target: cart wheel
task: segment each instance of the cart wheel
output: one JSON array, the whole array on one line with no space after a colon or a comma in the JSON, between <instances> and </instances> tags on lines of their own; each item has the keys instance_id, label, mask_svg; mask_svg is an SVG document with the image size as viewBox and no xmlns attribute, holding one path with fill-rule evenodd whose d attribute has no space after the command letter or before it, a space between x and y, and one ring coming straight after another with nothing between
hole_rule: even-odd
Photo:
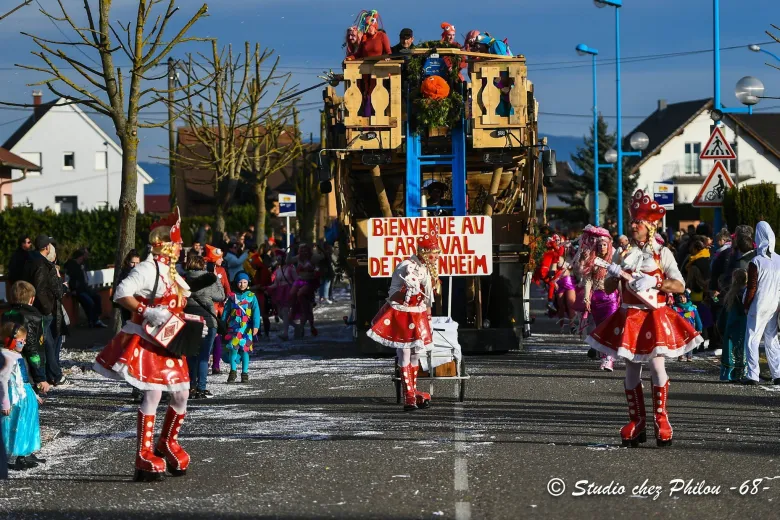
<instances>
[{"instance_id":1,"label":"cart wheel","mask_svg":"<svg viewBox=\"0 0 780 520\"><path fill-rule=\"evenodd\" d=\"M402 392L400 376L400 370L396 361L395 372L395 378L396 376L395 384L395 388L396 394L397 404L400 404L402 400Z\"/></svg>"},{"instance_id":2,"label":"cart wheel","mask_svg":"<svg viewBox=\"0 0 780 520\"><path fill-rule=\"evenodd\" d=\"M465 402L466 386L466 380L460 380L459 402ZM463 360L461 360L460 367L460 376L466 376L465 368L465 364Z\"/></svg>"}]
</instances>

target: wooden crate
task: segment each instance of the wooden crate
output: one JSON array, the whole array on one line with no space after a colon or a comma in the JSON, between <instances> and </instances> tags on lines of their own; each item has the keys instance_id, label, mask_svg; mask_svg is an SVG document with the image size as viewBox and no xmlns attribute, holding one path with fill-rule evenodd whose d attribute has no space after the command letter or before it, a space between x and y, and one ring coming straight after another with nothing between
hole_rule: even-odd
<instances>
[{"instance_id":1,"label":"wooden crate","mask_svg":"<svg viewBox=\"0 0 780 520\"><path fill-rule=\"evenodd\" d=\"M434 377L453 377L457 375L457 362L454 360L433 368ZM429 372L420 371L419 374L420 377L429 377Z\"/></svg>"}]
</instances>

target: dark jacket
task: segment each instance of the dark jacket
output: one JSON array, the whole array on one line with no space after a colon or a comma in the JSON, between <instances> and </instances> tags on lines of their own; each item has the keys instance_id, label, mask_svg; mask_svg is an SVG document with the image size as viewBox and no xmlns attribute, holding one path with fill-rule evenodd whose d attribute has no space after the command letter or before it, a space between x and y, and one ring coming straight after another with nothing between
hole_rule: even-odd
<instances>
[{"instance_id":1,"label":"dark jacket","mask_svg":"<svg viewBox=\"0 0 780 520\"><path fill-rule=\"evenodd\" d=\"M687 288L693 293L700 293L705 291L708 289L711 273L709 257L703 257L688 263L688 269Z\"/></svg>"},{"instance_id":2,"label":"dark jacket","mask_svg":"<svg viewBox=\"0 0 780 520\"><path fill-rule=\"evenodd\" d=\"M217 328L216 311L214 307L215 302L219 303L224 302L226 296L222 285L218 280L199 290L193 290L185 308L186 313L193 314L205 318L207 327L212 328ZM185 278L186 282L195 288L204 284L197 281L204 277L215 279L214 275L205 271L187 271Z\"/></svg>"},{"instance_id":3,"label":"dark jacket","mask_svg":"<svg viewBox=\"0 0 780 520\"><path fill-rule=\"evenodd\" d=\"M41 313L44 316L52 316L58 311L58 307L63 295L62 286L54 264L48 261L40 252L35 251L30 253L29 261L25 265L25 274L24 279L33 285L36 290L36 295L34 305Z\"/></svg>"},{"instance_id":4,"label":"dark jacket","mask_svg":"<svg viewBox=\"0 0 780 520\"><path fill-rule=\"evenodd\" d=\"M24 326L27 330L27 337L26 342L21 354L27 362L30 369L30 374L34 384L46 381L45 367L46 365L42 321L42 315L35 307L25 304L11 304L11 308L0 317L0 323L4 324L8 322L16 323Z\"/></svg>"},{"instance_id":5,"label":"dark jacket","mask_svg":"<svg viewBox=\"0 0 780 520\"><path fill-rule=\"evenodd\" d=\"M712 263L711 270L711 276L709 286L710 291L720 291L719 284L719 280L722 275L726 273L729 262L732 256L730 247L719 252ZM727 280L727 284L730 284L730 280Z\"/></svg>"},{"instance_id":6,"label":"dark jacket","mask_svg":"<svg viewBox=\"0 0 780 520\"><path fill-rule=\"evenodd\" d=\"M83 268L83 265L78 263L74 258L65 263L64 268L69 280L69 289L73 292L85 292L89 290L89 287L86 272Z\"/></svg>"},{"instance_id":7,"label":"dark jacket","mask_svg":"<svg viewBox=\"0 0 780 520\"><path fill-rule=\"evenodd\" d=\"M13 283L20 280L24 280L25 266L29 259L29 252L20 247L14 251L8 263L7 276L7 289L9 289Z\"/></svg>"}]
</instances>

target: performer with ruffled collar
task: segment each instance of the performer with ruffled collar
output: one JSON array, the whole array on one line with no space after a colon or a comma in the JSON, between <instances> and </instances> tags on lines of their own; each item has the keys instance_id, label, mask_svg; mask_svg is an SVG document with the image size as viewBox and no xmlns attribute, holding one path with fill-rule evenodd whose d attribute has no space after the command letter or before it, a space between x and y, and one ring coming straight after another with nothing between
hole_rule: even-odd
<instances>
[{"instance_id":1,"label":"performer with ruffled collar","mask_svg":"<svg viewBox=\"0 0 780 520\"><path fill-rule=\"evenodd\" d=\"M167 322L173 314L181 316L191 289L174 268L182 247L178 207L171 215L153 224L149 239L153 253L134 268L115 290L114 302L132 312L133 316L97 357L94 367L97 372L107 377L124 381L145 393L137 417L137 444L134 480L154 480L161 477L167 469L176 477L185 474L190 460L189 456L179 444L177 439L185 417L190 383L186 358L174 354L159 344L147 332L145 326L158 327ZM158 443L154 445L154 427L157 408L164 391L170 392L170 401ZM157 291L153 293L156 279Z\"/></svg>"},{"instance_id":2,"label":"performer with ruffled collar","mask_svg":"<svg viewBox=\"0 0 780 520\"><path fill-rule=\"evenodd\" d=\"M417 391L416 382L419 369L419 354L433 346L431 327L431 309L434 299L434 292L439 290L437 263L440 252L437 230L432 230L417 239L417 253L399 264L392 276L387 302L373 320L368 336L384 346L396 348L403 386L404 396L404 410L408 411L420 408L427 408L430 404L430 394Z\"/></svg>"},{"instance_id":3,"label":"performer with ruffled collar","mask_svg":"<svg viewBox=\"0 0 780 520\"><path fill-rule=\"evenodd\" d=\"M663 218L665 210L640 189L631 198L629 210L632 219L631 226L633 234L632 247L620 264L610 264L607 270L609 277L605 282L605 292L610 293L618 287L618 281L626 272L634 278L630 284L623 283L621 308L595 329L587 339L589 346L607 355L623 357L626 363L625 392L628 404L630 421L620 432L623 445L635 447L646 440L646 415L641 379L642 363L647 362L651 372L653 408L656 441L658 446L671 445L673 432L666 413L669 381L665 368L665 357L676 358L695 349L703 340L690 324L666 305L667 294L681 294L685 289L684 281L672 253L653 239L659 221ZM655 309L643 301L637 294L657 289Z\"/></svg>"}]
</instances>

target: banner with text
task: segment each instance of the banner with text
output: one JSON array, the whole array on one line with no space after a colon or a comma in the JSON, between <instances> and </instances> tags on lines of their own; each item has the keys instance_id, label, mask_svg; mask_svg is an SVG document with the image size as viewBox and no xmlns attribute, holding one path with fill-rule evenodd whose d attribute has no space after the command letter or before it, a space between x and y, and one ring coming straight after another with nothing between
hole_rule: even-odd
<instances>
[{"instance_id":1,"label":"banner with text","mask_svg":"<svg viewBox=\"0 0 780 520\"><path fill-rule=\"evenodd\" d=\"M369 220L368 233L368 267L370 276L376 278L391 277L396 267L404 260L416 253L417 238L438 226L441 253L438 264L438 276L481 276L493 274L492 236L492 221L490 217L482 216L464 216L466 217L374 218Z\"/></svg>"}]
</instances>

